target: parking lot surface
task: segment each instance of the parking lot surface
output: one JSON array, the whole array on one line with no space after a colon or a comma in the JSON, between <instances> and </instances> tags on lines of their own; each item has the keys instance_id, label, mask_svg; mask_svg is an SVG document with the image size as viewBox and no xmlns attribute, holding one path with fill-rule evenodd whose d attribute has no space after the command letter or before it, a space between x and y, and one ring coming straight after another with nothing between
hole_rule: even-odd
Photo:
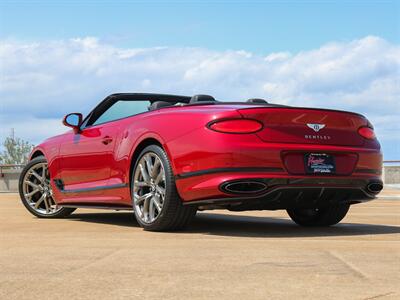
<instances>
[{"instance_id":1,"label":"parking lot surface","mask_svg":"<svg viewBox=\"0 0 400 300\"><path fill-rule=\"evenodd\" d=\"M352 207L348 215L339 225L329 228L302 228L292 223L284 211L263 211L236 213L224 211L200 212L193 223L186 231L174 233L160 233L146 232L139 228L131 212L114 212L98 210L78 210L67 219L47 220L35 218L28 213L22 205L17 194L0 194L0 299L220 299L400 299L400 200L389 197L399 191L392 191L388 197Z\"/></svg>"}]
</instances>

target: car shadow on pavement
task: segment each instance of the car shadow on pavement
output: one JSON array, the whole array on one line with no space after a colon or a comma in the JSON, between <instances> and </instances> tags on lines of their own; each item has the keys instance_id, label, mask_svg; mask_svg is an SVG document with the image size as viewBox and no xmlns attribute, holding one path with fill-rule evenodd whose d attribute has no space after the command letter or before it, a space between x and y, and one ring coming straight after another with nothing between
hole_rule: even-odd
<instances>
[{"instance_id":1,"label":"car shadow on pavement","mask_svg":"<svg viewBox=\"0 0 400 300\"><path fill-rule=\"evenodd\" d=\"M312 237L372 235L391 234L400 233L400 226L354 223L348 223L344 222L332 227L301 227L297 225L290 220L276 217L265 217L221 214L201 212L197 214L195 218L186 230L180 231L181 234L189 234L193 233L211 235L245 237L284 237L288 238L293 237ZM95 223L119 226L136 227L140 227L131 212L119 212L117 213L76 213L67 218L75 221Z\"/></svg>"},{"instance_id":2,"label":"car shadow on pavement","mask_svg":"<svg viewBox=\"0 0 400 300\"><path fill-rule=\"evenodd\" d=\"M133 212L110 212L88 213L84 213L76 212L66 218L70 220L84 222L95 223L120 226L133 227L140 227L136 220L134 216Z\"/></svg>"},{"instance_id":3,"label":"car shadow on pavement","mask_svg":"<svg viewBox=\"0 0 400 300\"><path fill-rule=\"evenodd\" d=\"M198 233L203 233L211 235L246 237L283 237L287 238L294 237L343 236L370 235L374 235L400 233L400 227L396 226L371 224L349 223L344 222L332 227L300 227L291 220L277 217L263 217L236 215L216 214L200 213L196 218L191 225L185 232Z\"/></svg>"}]
</instances>

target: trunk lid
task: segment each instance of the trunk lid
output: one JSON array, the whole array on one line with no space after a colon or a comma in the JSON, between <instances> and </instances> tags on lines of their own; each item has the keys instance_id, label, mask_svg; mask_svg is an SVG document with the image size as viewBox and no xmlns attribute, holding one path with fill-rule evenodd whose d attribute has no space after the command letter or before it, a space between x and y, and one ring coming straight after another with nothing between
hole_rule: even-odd
<instances>
[{"instance_id":1,"label":"trunk lid","mask_svg":"<svg viewBox=\"0 0 400 300\"><path fill-rule=\"evenodd\" d=\"M348 146L363 146L364 140L358 133L359 127L367 125L367 120L362 116L354 113L330 110L305 108L287 107L258 107L254 108L239 109L238 110L243 117L248 118L255 119L264 123L264 128L256 134L265 142L284 143L319 144L330 144Z\"/></svg>"}]
</instances>

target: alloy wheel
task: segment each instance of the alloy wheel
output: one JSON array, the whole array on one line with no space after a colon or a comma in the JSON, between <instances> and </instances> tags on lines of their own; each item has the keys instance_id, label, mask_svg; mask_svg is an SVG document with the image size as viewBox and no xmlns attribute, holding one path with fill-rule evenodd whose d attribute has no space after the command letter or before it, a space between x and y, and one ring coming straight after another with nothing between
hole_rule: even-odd
<instances>
[{"instance_id":1,"label":"alloy wheel","mask_svg":"<svg viewBox=\"0 0 400 300\"><path fill-rule=\"evenodd\" d=\"M165 171L161 160L159 156L153 152L147 152L142 156L137 165L134 173L133 194L135 209L139 218L145 223L152 223L159 217L162 211L165 199L166 192Z\"/></svg>"},{"instance_id":2,"label":"alloy wheel","mask_svg":"<svg viewBox=\"0 0 400 300\"><path fill-rule=\"evenodd\" d=\"M22 189L25 200L34 211L42 215L51 215L55 214L60 211L63 207L58 206L54 200L53 195L52 189L50 183L50 178L47 163L38 163L31 166L26 173L23 179L22 185Z\"/></svg>"}]
</instances>

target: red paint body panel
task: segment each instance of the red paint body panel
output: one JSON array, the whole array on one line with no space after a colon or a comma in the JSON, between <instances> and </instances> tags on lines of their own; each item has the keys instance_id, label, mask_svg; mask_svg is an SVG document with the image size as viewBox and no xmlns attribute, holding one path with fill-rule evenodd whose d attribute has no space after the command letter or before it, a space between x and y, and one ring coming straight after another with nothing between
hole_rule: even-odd
<instances>
[{"instance_id":1,"label":"red paint body panel","mask_svg":"<svg viewBox=\"0 0 400 300\"><path fill-rule=\"evenodd\" d=\"M133 153L140 143L148 139L156 140L165 150L171 162L174 173L177 177L176 183L179 194L184 202L205 199L231 197L220 190L220 185L226 181L247 178L302 178L306 177L323 178L323 175L305 175L303 159L305 153L314 152L328 153L335 157L337 172L332 178L380 180L382 157L378 140L366 140L357 133L359 127L368 125L368 121L362 116L351 113L315 109L268 107L253 105L227 105L203 105L175 107L168 107L126 118L87 128L79 133L69 132L49 139L34 149L33 153L40 150L47 158L55 198L58 203L100 203L114 205L131 205L130 187L130 173ZM216 132L207 128L207 124L217 119L233 119L242 117L259 120L265 126L260 132L248 134L231 134ZM307 126L306 123L321 123L327 126L317 133ZM54 179L61 179L64 184L64 192L54 183ZM321 139L305 138L306 135L321 135ZM110 187L113 189L95 189L98 187ZM258 172L256 168L265 168Z\"/></svg>"},{"instance_id":2,"label":"red paint body panel","mask_svg":"<svg viewBox=\"0 0 400 300\"><path fill-rule=\"evenodd\" d=\"M364 144L365 139L358 134L358 129L363 126L367 126L367 120L363 117L359 115L349 113L324 110L314 110L299 108L276 108L254 109L239 110L241 114L248 118L252 118L264 122L264 130L258 133L261 139L267 142L294 143L327 144L331 145L360 146ZM325 126L321 132L314 132L304 124L323 123ZM305 138L305 136L311 136L311 138Z\"/></svg>"}]
</instances>

